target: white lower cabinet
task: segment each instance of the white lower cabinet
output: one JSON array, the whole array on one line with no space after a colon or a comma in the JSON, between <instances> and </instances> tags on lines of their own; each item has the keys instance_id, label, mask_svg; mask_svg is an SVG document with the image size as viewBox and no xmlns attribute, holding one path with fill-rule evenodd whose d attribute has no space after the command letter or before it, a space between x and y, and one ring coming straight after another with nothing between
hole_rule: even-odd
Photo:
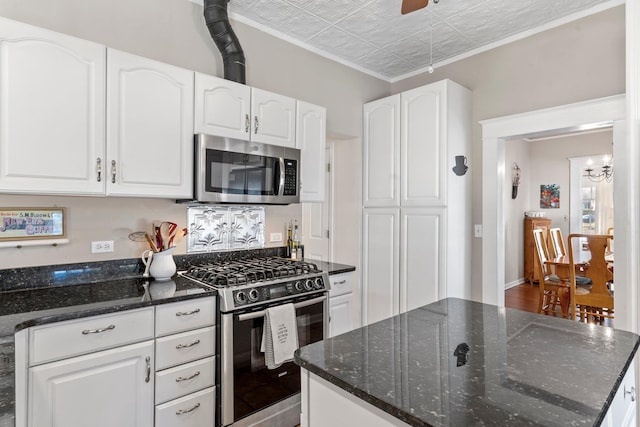
<instances>
[{"instance_id":1,"label":"white lower cabinet","mask_svg":"<svg viewBox=\"0 0 640 427\"><path fill-rule=\"evenodd\" d=\"M637 356L636 356L627 371L616 393L609 409L606 415L602 425L608 427L633 427L637 426L637 405L636 400L637 398L635 376L635 366L637 362Z\"/></svg>"},{"instance_id":2,"label":"white lower cabinet","mask_svg":"<svg viewBox=\"0 0 640 427\"><path fill-rule=\"evenodd\" d=\"M178 426L183 427L202 427L215 425L215 372L216 368L215 345L215 297L195 299L168 304L156 308L156 373L155 426L160 427Z\"/></svg>"},{"instance_id":3,"label":"white lower cabinet","mask_svg":"<svg viewBox=\"0 0 640 427\"><path fill-rule=\"evenodd\" d=\"M216 417L215 406L215 377L216 367L215 344L215 297L205 297L161 305L37 326L19 332L16 336L16 353L26 356L16 360L16 427L90 427L214 426Z\"/></svg>"},{"instance_id":4,"label":"white lower cabinet","mask_svg":"<svg viewBox=\"0 0 640 427\"><path fill-rule=\"evenodd\" d=\"M359 326L359 313L356 312L356 306L354 302L353 292L354 272L348 272L329 276L331 289L329 295L330 308L329 325L329 338L350 331Z\"/></svg>"},{"instance_id":5,"label":"white lower cabinet","mask_svg":"<svg viewBox=\"0 0 640 427\"><path fill-rule=\"evenodd\" d=\"M28 425L32 427L60 426L69 427L149 427L153 425L153 402L154 394L153 359L154 342L150 340L144 342L53 362L29 368L29 406Z\"/></svg>"},{"instance_id":6,"label":"white lower cabinet","mask_svg":"<svg viewBox=\"0 0 640 427\"><path fill-rule=\"evenodd\" d=\"M207 427L215 425L215 418L211 418L215 413L215 388L211 387L199 392L191 394L182 398L171 401L156 407L155 415L156 419L155 427Z\"/></svg>"}]
</instances>

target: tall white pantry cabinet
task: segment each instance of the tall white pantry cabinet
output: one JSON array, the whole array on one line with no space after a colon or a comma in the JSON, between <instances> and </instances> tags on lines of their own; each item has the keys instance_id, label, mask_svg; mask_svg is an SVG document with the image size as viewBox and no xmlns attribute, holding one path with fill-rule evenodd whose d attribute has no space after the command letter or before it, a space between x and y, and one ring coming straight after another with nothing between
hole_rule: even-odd
<instances>
[{"instance_id":1,"label":"tall white pantry cabinet","mask_svg":"<svg viewBox=\"0 0 640 427\"><path fill-rule=\"evenodd\" d=\"M471 91L450 80L444 80L364 104L363 157L363 279L362 322L366 325L447 297L470 298L471 241L472 237L471 212L471 173L468 169L464 175L457 175L453 170L458 155L466 165L471 153Z\"/></svg>"}]
</instances>

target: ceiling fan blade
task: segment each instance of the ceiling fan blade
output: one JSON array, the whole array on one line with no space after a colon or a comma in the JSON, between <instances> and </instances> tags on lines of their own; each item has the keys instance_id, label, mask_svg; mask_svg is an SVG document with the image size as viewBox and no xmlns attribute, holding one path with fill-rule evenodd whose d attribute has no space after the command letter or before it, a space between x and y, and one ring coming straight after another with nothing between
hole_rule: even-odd
<instances>
[{"instance_id":1,"label":"ceiling fan blade","mask_svg":"<svg viewBox=\"0 0 640 427\"><path fill-rule=\"evenodd\" d=\"M427 6L428 4L428 0L403 0L401 10L401 14L407 14L423 8Z\"/></svg>"}]
</instances>

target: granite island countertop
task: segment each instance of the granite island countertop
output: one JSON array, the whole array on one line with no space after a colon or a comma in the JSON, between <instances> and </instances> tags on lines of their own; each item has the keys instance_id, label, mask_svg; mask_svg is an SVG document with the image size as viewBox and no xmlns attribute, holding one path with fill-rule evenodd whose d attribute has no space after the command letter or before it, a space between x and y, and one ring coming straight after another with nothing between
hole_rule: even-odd
<instances>
[{"instance_id":1,"label":"granite island countertop","mask_svg":"<svg viewBox=\"0 0 640 427\"><path fill-rule=\"evenodd\" d=\"M508 425L566 426L575 425L598 425L605 415L623 377L637 350L640 338L635 334L601 326L589 325L563 319L457 299L449 298L300 349L295 354L296 363L310 372L413 426Z\"/></svg>"}]
</instances>

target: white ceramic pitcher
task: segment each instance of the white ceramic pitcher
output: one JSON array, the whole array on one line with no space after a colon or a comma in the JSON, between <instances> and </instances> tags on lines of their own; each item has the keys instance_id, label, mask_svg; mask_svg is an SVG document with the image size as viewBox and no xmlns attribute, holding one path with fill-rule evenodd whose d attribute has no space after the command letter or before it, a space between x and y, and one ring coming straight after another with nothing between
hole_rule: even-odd
<instances>
[{"instance_id":1,"label":"white ceramic pitcher","mask_svg":"<svg viewBox=\"0 0 640 427\"><path fill-rule=\"evenodd\" d=\"M155 253L149 250L145 251L142 255L142 260L149 274L158 281L165 280L169 280L176 272L176 265L173 256L173 252L174 248L168 248L170 249Z\"/></svg>"}]
</instances>

